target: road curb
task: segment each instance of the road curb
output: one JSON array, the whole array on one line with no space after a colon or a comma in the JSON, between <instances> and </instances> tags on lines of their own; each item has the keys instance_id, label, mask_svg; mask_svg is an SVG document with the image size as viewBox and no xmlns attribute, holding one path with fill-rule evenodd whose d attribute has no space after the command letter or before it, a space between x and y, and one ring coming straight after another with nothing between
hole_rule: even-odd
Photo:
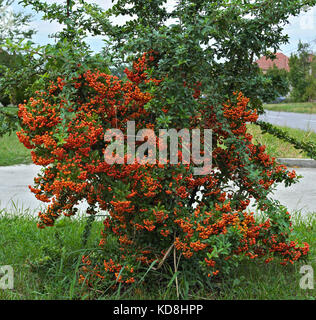
<instances>
[{"instance_id":1,"label":"road curb","mask_svg":"<svg viewBox=\"0 0 316 320\"><path fill-rule=\"evenodd\" d=\"M307 159L289 158L278 158L277 161L281 164L285 165L289 167L298 168L316 168L316 160L311 159Z\"/></svg>"}]
</instances>

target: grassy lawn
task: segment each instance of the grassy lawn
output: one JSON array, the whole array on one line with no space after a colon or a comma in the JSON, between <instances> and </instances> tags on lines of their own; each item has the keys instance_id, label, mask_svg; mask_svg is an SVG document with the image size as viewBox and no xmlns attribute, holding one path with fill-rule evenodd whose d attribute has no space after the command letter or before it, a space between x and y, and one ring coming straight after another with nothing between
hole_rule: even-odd
<instances>
[{"instance_id":1,"label":"grassy lawn","mask_svg":"<svg viewBox=\"0 0 316 320\"><path fill-rule=\"evenodd\" d=\"M26 148L25 148L23 144L20 143L15 133L10 134L12 135L4 135L6 136L0 138L0 166L6 166L20 164L28 164L32 162L30 152L31 151Z\"/></svg>"},{"instance_id":2,"label":"grassy lawn","mask_svg":"<svg viewBox=\"0 0 316 320\"><path fill-rule=\"evenodd\" d=\"M304 103L290 103L270 104L266 104L264 105L264 109L274 111L294 112L299 113L303 113L316 114L316 103L308 102Z\"/></svg>"},{"instance_id":3,"label":"grassy lawn","mask_svg":"<svg viewBox=\"0 0 316 320\"><path fill-rule=\"evenodd\" d=\"M83 220L63 220L56 227L38 230L34 219L22 215L16 216L10 216L2 211L0 215L0 265L12 265L14 269L14 290L0 290L0 299L90 299L85 290L78 283L76 274L81 258L85 251L81 242L81 238L85 225ZM231 272L231 277L222 279L211 285L204 283L187 288L183 283L181 271L179 275L180 283L186 288L184 298L192 300L196 299L225 300L253 299L258 300L270 299L274 300L285 299L294 299L299 300L316 298L316 290L302 290L299 285L300 276L300 266L311 263L315 271L316 243L316 217L314 213L305 223L300 219L294 220L294 229L293 240L306 241L311 245L311 254L307 261L283 267L277 261L266 264L259 260L244 260L241 265ZM137 286L127 294L103 295L101 299L176 299L176 293L173 285L169 286L158 281L152 281L154 275L149 272L147 276L147 281ZM86 248L96 248L100 232L102 228L102 222L94 222L92 231Z\"/></svg>"},{"instance_id":4,"label":"grassy lawn","mask_svg":"<svg viewBox=\"0 0 316 320\"><path fill-rule=\"evenodd\" d=\"M305 153L301 153L300 150L295 149L292 145L281 140L277 138L270 134L263 134L259 126L251 124L252 125L248 125L248 132L253 135L254 141L263 145L266 145L266 152L270 155L277 158L309 158ZM310 142L316 144L316 133L312 132L302 131L304 130L295 129L284 127L278 127L284 130L293 137L299 141Z\"/></svg>"},{"instance_id":5,"label":"grassy lawn","mask_svg":"<svg viewBox=\"0 0 316 320\"><path fill-rule=\"evenodd\" d=\"M14 131L13 133L0 137L0 166L5 166L21 164L28 164L32 162L30 152L30 150L26 149L19 141ZM3 111L10 112L17 112L17 107L12 106L8 107L1 107Z\"/></svg>"}]
</instances>

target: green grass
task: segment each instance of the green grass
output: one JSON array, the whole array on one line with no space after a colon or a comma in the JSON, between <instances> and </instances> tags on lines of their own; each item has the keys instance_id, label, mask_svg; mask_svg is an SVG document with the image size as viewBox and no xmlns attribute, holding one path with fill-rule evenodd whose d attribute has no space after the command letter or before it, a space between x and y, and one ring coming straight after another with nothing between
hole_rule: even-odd
<instances>
[{"instance_id":1,"label":"green grass","mask_svg":"<svg viewBox=\"0 0 316 320\"><path fill-rule=\"evenodd\" d=\"M251 264L247 261L244 262L235 274L237 281L228 282L224 282L222 286L223 290L220 296L223 299L258 299L263 300L267 299L274 300L291 300L316 299L316 286L314 290L304 290L299 288L299 282L301 277L300 268L304 265L311 265L316 271L316 213L309 215L307 219L302 219L299 213L293 217L293 223L294 227L293 234L293 240L305 241L310 244L310 248L311 252L308 261L304 262L298 262L294 265L282 266L277 263L264 264L264 262Z\"/></svg>"},{"instance_id":2,"label":"green grass","mask_svg":"<svg viewBox=\"0 0 316 320\"><path fill-rule=\"evenodd\" d=\"M80 288L76 278L74 282L74 277L78 261L85 252L87 248L95 247L100 237L100 232L102 228L102 222L96 222L93 226L89 240L85 248L82 244L82 235L84 231L85 223L84 219L78 219L74 222L69 219L62 219L54 228L38 229L36 225L36 220L30 215L9 215L2 211L0 214L0 265L12 265L14 269L14 290L0 290L0 299L39 299L43 300L50 299L70 299L75 289L79 292Z\"/></svg>"},{"instance_id":3,"label":"green grass","mask_svg":"<svg viewBox=\"0 0 316 320\"><path fill-rule=\"evenodd\" d=\"M30 150L24 147L25 146L21 143L20 143L15 133L10 134L12 135L6 135L2 137L0 137L0 166L5 166L21 164L28 164L32 162L31 157Z\"/></svg>"},{"instance_id":4,"label":"green grass","mask_svg":"<svg viewBox=\"0 0 316 320\"><path fill-rule=\"evenodd\" d=\"M10 216L3 211L0 215L0 265L12 265L14 269L14 290L0 290L0 299L42 299L88 299L89 296L77 281L76 274L81 257L85 251L82 244L81 239L85 224L83 219L70 220L64 219L55 227L41 230L36 228L36 221L32 218L21 215ZM239 267L232 270L231 275L209 286L201 280L198 285L188 288L185 282L185 274L179 274L179 283L182 288L181 295L190 300L199 299L231 300L248 299L276 299L294 299L299 300L316 298L316 290L304 290L299 287L300 273L300 267L305 264L311 264L316 271L315 259L316 255L316 215L314 214L304 221L299 218L295 218L293 240L306 241L311 245L311 254L308 261L302 262L284 267L275 261L268 264L259 261L244 260ZM127 294L117 292L113 295L101 297L105 299L176 299L174 284L168 286L156 280L158 276L150 271L145 282L135 288ZM102 222L97 221L93 223L93 228L86 248L96 248L102 228Z\"/></svg>"},{"instance_id":5,"label":"green grass","mask_svg":"<svg viewBox=\"0 0 316 320\"><path fill-rule=\"evenodd\" d=\"M5 166L21 164L28 164L32 162L30 152L22 143L20 143L15 133L13 133L0 137L0 166ZM5 111L13 112L17 112L17 107L11 106L7 107L0 107Z\"/></svg>"},{"instance_id":6,"label":"green grass","mask_svg":"<svg viewBox=\"0 0 316 320\"><path fill-rule=\"evenodd\" d=\"M248 131L254 138L254 143L259 143L266 146L266 152L270 155L277 158L309 158L304 151L303 153L299 150L295 149L292 145L277 138L270 134L263 134L259 126L252 124L248 125ZM299 141L304 142L311 142L316 144L316 133L314 132L284 127L276 126L283 130L293 137Z\"/></svg>"},{"instance_id":7,"label":"green grass","mask_svg":"<svg viewBox=\"0 0 316 320\"><path fill-rule=\"evenodd\" d=\"M266 104L262 107L267 110L276 111L290 112L303 113L316 114L316 103L311 102L308 102L304 103L290 103L270 104Z\"/></svg>"}]
</instances>

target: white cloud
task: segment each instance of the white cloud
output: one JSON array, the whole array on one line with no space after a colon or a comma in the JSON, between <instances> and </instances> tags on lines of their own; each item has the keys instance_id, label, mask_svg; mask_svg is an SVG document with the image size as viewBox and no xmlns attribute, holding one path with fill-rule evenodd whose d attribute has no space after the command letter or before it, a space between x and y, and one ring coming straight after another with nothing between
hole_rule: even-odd
<instances>
[{"instance_id":1,"label":"white cloud","mask_svg":"<svg viewBox=\"0 0 316 320\"><path fill-rule=\"evenodd\" d=\"M301 13L298 17L291 17L289 20L290 24L285 27L284 33L289 35L289 44L281 46L283 52L287 55L289 55L297 50L297 47L300 40L305 43L309 43L312 49L316 49L315 43L316 35L316 7L313 8L306 12Z\"/></svg>"}]
</instances>

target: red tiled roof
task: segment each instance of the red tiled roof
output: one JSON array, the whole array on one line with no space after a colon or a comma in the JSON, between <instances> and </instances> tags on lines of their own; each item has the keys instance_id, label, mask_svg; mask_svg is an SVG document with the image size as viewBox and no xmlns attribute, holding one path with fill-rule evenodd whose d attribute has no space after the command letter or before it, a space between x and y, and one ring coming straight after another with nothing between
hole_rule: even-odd
<instances>
[{"instance_id":1,"label":"red tiled roof","mask_svg":"<svg viewBox=\"0 0 316 320\"><path fill-rule=\"evenodd\" d=\"M309 63L313 62L313 60L315 56L312 54L310 54L309 57L308 62L311 62Z\"/></svg>"},{"instance_id":2,"label":"red tiled roof","mask_svg":"<svg viewBox=\"0 0 316 320\"><path fill-rule=\"evenodd\" d=\"M271 68L275 65L276 67L280 69L284 69L288 71L290 71L289 64L289 58L285 55L282 53L276 53L276 59L272 60L270 59L266 59L266 57L263 57L256 61L256 62L259 66L259 68L265 71Z\"/></svg>"}]
</instances>

